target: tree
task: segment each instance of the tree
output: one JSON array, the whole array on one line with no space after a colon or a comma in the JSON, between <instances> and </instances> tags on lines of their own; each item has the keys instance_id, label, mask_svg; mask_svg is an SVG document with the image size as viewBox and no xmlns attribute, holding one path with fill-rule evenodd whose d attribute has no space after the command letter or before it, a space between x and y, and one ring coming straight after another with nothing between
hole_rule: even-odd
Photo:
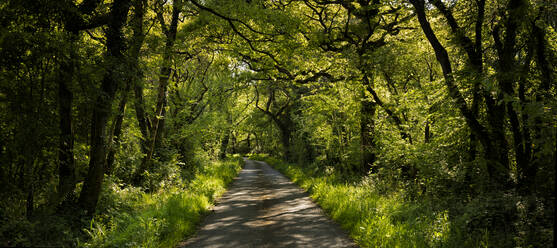
<instances>
[{"instance_id":1,"label":"tree","mask_svg":"<svg viewBox=\"0 0 557 248\"><path fill-rule=\"evenodd\" d=\"M380 1L314 1L304 1L306 5L311 11L312 15L309 20L315 21L320 29L319 42L320 47L325 50L344 53L351 60L351 64L360 72L362 89L360 113L361 167L361 173L376 173L378 168L372 168L376 158L377 149L375 138L376 134L374 118L377 106L385 106L374 90L374 79L371 59L375 51L386 44L387 37L398 34L401 29L400 24L405 23L411 16L402 12L400 7L386 4L384 9ZM394 112L387 110L400 127L400 119L392 114ZM334 13L340 10L344 13L339 17Z\"/></svg>"},{"instance_id":2,"label":"tree","mask_svg":"<svg viewBox=\"0 0 557 248\"><path fill-rule=\"evenodd\" d=\"M133 3L133 16L131 21L133 33L129 43L131 44L128 49L128 56L130 72L125 84L125 88L122 92L122 96L118 105L118 113L111 129L110 136L112 140L109 152L107 156L107 163L105 167L105 170L107 174L111 173L115 157L116 150L115 146L119 143L122 132L122 127L126 106L128 100L130 88L133 86L136 90L136 112L137 117L143 137L145 140L147 132L145 122L144 112L142 100L142 90L140 86L142 74L139 67L139 56L146 34L143 27L146 1L142 0L135 0ZM142 151L146 153L146 148L144 142L142 142Z\"/></svg>"},{"instance_id":3,"label":"tree","mask_svg":"<svg viewBox=\"0 0 557 248\"><path fill-rule=\"evenodd\" d=\"M104 176L104 167L106 163L107 149L107 125L115 95L119 85L126 79L125 73L126 63L124 55L125 43L122 33L122 29L126 21L130 4L130 0L116 0L112 5L110 13L110 19L106 33L107 39L106 43L107 49L106 55L107 71L103 78L99 92L93 111L93 115L91 129L91 155L87 178L84 183L79 199L79 205L85 210L87 215L92 215L95 211L99 197Z\"/></svg>"}]
</instances>

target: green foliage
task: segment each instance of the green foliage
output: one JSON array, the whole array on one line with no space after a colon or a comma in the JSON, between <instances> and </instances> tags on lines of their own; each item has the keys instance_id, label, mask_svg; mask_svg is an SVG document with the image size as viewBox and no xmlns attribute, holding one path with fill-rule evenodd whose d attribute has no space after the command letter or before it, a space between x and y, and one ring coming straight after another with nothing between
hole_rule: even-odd
<instances>
[{"instance_id":1,"label":"green foliage","mask_svg":"<svg viewBox=\"0 0 557 248\"><path fill-rule=\"evenodd\" d=\"M0 246L73 246L78 240L85 246L171 246L193 230L196 221L219 194L237 166L208 163L229 154L268 153L299 165L270 160L306 190L364 246L439 247L477 246L516 247L543 247L553 243L555 196L556 123L555 56L556 52L555 7L542 1L373 1L289 1L252 0L248 1L132 1L121 35L126 46L110 48L113 31L106 19L121 1L89 1L5 0L0 3L0 196ZM92 154L103 156L91 151L93 135L103 136L100 153L116 152L102 188L94 222L83 214L78 203L83 185L97 177L88 175ZM424 14L449 57L441 66L417 16L414 3L427 2ZM102 109L105 134L94 133L94 108ZM172 11L178 11L176 39L170 38ZM114 98L101 86L105 79L117 88ZM62 197L64 180L69 180L73 191ZM497 182L495 168L504 170L505 183ZM121 48L124 56L116 60L113 51ZM447 82L453 82L456 89L450 95ZM59 170L70 164L71 171ZM473 135L483 129L483 136Z\"/></svg>"},{"instance_id":2,"label":"green foliage","mask_svg":"<svg viewBox=\"0 0 557 248\"><path fill-rule=\"evenodd\" d=\"M325 210L330 217L341 225L360 246L365 247L487 247L484 233L472 234L467 232L460 223L451 223L447 210L440 210L426 200L413 201L406 199L404 191L391 191L387 194L378 190L372 178L365 180L358 184L350 184L344 183L333 175L318 173L308 167L300 167L294 164L285 163L272 157L253 155L251 158L265 161L286 175L292 180L310 193L311 197Z\"/></svg>"},{"instance_id":3,"label":"green foliage","mask_svg":"<svg viewBox=\"0 0 557 248\"><path fill-rule=\"evenodd\" d=\"M187 185L166 187L155 193L145 193L134 187L122 187L116 183L108 183L102 199L106 199L103 205L104 210L91 221L90 227L85 230L91 239L79 245L85 247L173 247L180 241L194 232L197 224L214 202L225 190L226 185L232 181L239 171L242 163L240 158L236 157L222 162L209 162L204 164L200 172L196 174L193 180Z\"/></svg>"},{"instance_id":4,"label":"green foliage","mask_svg":"<svg viewBox=\"0 0 557 248\"><path fill-rule=\"evenodd\" d=\"M5 217L0 228L0 238L1 242L0 245L8 247L23 247L46 246L62 246L67 247L74 246L76 241L76 233L69 227L76 226L74 221L63 216L58 216L49 214L41 213L31 220Z\"/></svg>"}]
</instances>

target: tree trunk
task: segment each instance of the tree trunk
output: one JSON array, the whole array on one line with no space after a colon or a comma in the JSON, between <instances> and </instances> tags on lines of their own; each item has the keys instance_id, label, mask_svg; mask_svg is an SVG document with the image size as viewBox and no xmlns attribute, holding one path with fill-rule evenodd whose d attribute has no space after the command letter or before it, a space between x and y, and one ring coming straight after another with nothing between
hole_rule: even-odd
<instances>
[{"instance_id":1,"label":"tree trunk","mask_svg":"<svg viewBox=\"0 0 557 248\"><path fill-rule=\"evenodd\" d=\"M444 82L449 92L449 94L464 117L467 124L476 137L477 137L484 148L484 156L488 162L488 173L497 186L506 186L510 182L509 171L508 149L504 135L504 129L494 130L494 136L490 136L485 127L480 124L477 118L468 107L464 98L458 89L455 83L451 66L447 51L438 40L426 16L424 2L423 0L410 0L416 11L420 25L427 39L434 50L437 59L442 69L444 77ZM504 120L504 112L498 111L491 113L503 114L503 118L491 119L491 122L499 126Z\"/></svg>"},{"instance_id":2,"label":"tree trunk","mask_svg":"<svg viewBox=\"0 0 557 248\"><path fill-rule=\"evenodd\" d=\"M509 152L505 134L505 107L492 98L491 93L484 89L480 89L480 82L484 79L482 53L482 27L484 18L485 6L485 0L477 1L478 13L475 25L475 44L471 39L466 36L464 31L459 26L450 9L446 7L442 1L431 1L444 16L456 37L456 41L467 54L470 66L475 74L474 78L473 95L472 104L469 115L477 119L479 104L479 91L484 97L487 108L487 117L490 129L490 133L485 129L486 134L492 134L488 137L479 136L478 130L469 124L476 125L474 121L465 116L471 130L469 156L472 161L475 157L477 139L483 139L479 141L484 147L484 156L488 162L488 171L490 175L499 174L498 170L508 178L509 164L508 156ZM452 71L449 59L443 46L439 43L426 18L422 0L411 1L418 11L418 18L424 32L435 51L438 60L442 67L446 80L444 82L454 84L454 78L450 73ZM463 100L456 99L461 111L466 109L466 102ZM460 94L455 86L451 94ZM491 145L485 146L491 142Z\"/></svg>"},{"instance_id":3,"label":"tree trunk","mask_svg":"<svg viewBox=\"0 0 557 248\"><path fill-rule=\"evenodd\" d=\"M109 137L110 141L109 147L110 147L105 168L105 172L108 176L112 173L114 158L115 160L115 154L118 146L119 146L122 127L123 121L124 119L126 106L128 98L129 90L129 81L126 88L122 94L123 94L118 107L118 114L115 119L111 134L113 134Z\"/></svg>"},{"instance_id":4,"label":"tree trunk","mask_svg":"<svg viewBox=\"0 0 557 248\"><path fill-rule=\"evenodd\" d=\"M247 144L248 152L251 152L251 134L249 131L247 134Z\"/></svg>"},{"instance_id":5,"label":"tree trunk","mask_svg":"<svg viewBox=\"0 0 557 248\"><path fill-rule=\"evenodd\" d=\"M147 119L145 115L145 105L143 97L143 87L139 81L134 81L134 93L135 97L134 106L139 127L142 135L141 146L142 152L147 155L148 151L148 144L150 144L149 139L150 135L149 134L149 129Z\"/></svg>"},{"instance_id":6,"label":"tree trunk","mask_svg":"<svg viewBox=\"0 0 557 248\"><path fill-rule=\"evenodd\" d=\"M161 116L163 118L157 119L159 121L156 134L154 147L153 150L153 155L157 148L161 147L162 141L164 137L165 125L167 113L166 115L166 109L168 105L168 98L167 100L168 91L167 91L164 98Z\"/></svg>"},{"instance_id":7,"label":"tree trunk","mask_svg":"<svg viewBox=\"0 0 557 248\"><path fill-rule=\"evenodd\" d=\"M32 182L31 182L27 193L26 208L26 216L27 220L31 220L34 214L34 186Z\"/></svg>"},{"instance_id":8,"label":"tree trunk","mask_svg":"<svg viewBox=\"0 0 557 248\"><path fill-rule=\"evenodd\" d=\"M155 111L155 119L153 127L151 131L151 139L149 140L150 144L148 150L144 163L143 169L148 168L147 164L151 161L157 142L157 137L162 137L159 133L162 125L165 112L164 110L167 100L167 90L168 82L171 72L172 49L176 38L177 29L180 10L179 1L175 1L173 4L172 18L168 30L166 30L166 25L163 18L160 21L165 31L166 41L164 50L162 67L161 67L159 79L159 85L157 99L157 103Z\"/></svg>"},{"instance_id":9,"label":"tree trunk","mask_svg":"<svg viewBox=\"0 0 557 248\"><path fill-rule=\"evenodd\" d=\"M68 86L73 80L76 55L74 46L76 35L71 33L70 57L66 61L62 61L60 68L60 74L58 80L58 90L59 116L60 120L59 124L60 132L59 149L58 153L59 163L59 174L58 195L58 199L62 201L67 200L68 195L72 193L76 184L75 165L73 149L74 143L74 139L72 127L72 114L73 94Z\"/></svg>"},{"instance_id":10,"label":"tree trunk","mask_svg":"<svg viewBox=\"0 0 557 248\"><path fill-rule=\"evenodd\" d=\"M74 152L74 140L72 122L72 116L73 94L68 86L74 81L76 62L77 58L76 43L81 30L86 29L83 25L83 20L81 20L80 14L91 14L98 5L100 1L86 0L81 3L79 11L71 10L65 10L63 17L64 27L69 37L70 48L69 49L69 58L63 58L60 67L60 72L58 80L58 101L59 107L58 111L60 120L59 124L60 132L59 149L58 153L59 163L59 167L58 201L68 201L75 188L76 182Z\"/></svg>"},{"instance_id":11,"label":"tree trunk","mask_svg":"<svg viewBox=\"0 0 557 248\"><path fill-rule=\"evenodd\" d=\"M290 128L283 124L282 124L278 126L279 128L281 139L281 143L283 147L284 154L283 155L285 160L288 161L292 162L291 143L291 136L292 132L291 132Z\"/></svg>"},{"instance_id":12,"label":"tree trunk","mask_svg":"<svg viewBox=\"0 0 557 248\"><path fill-rule=\"evenodd\" d=\"M304 152L305 158L304 156L305 162L310 163L314 162L316 156L315 155L315 151L313 146L310 140L310 135L309 133L304 131L301 136L302 142L304 146Z\"/></svg>"},{"instance_id":13,"label":"tree trunk","mask_svg":"<svg viewBox=\"0 0 557 248\"><path fill-rule=\"evenodd\" d=\"M478 12L476 19L475 26L475 32L474 53L469 50L468 54L469 60L473 68L473 70L476 74L473 80L473 92L471 109L474 115L478 116L482 89L481 86L484 75L483 73L482 38L482 29L485 16L485 0L476 0ZM478 140L476 136L471 131L470 136L470 140L469 157L470 161L474 161L476 157L477 151ZM467 174L470 174L469 169L471 168L467 168ZM462 36L463 34L459 32Z\"/></svg>"},{"instance_id":14,"label":"tree trunk","mask_svg":"<svg viewBox=\"0 0 557 248\"><path fill-rule=\"evenodd\" d=\"M94 214L100 194L104 173L104 168L106 161L106 152L107 144L106 133L107 125L116 91L118 87L118 83L125 80L124 74L126 70L125 59L123 54L125 43L123 39L122 28L126 22L127 16L130 6L130 0L115 0L111 9L111 16L106 34L107 39L106 43L107 49L106 59L107 65L107 71L102 81L99 95L94 105L91 129L91 143L90 158L88 174L83 186L79 200L80 207L86 211L85 214L91 216Z\"/></svg>"},{"instance_id":15,"label":"tree trunk","mask_svg":"<svg viewBox=\"0 0 557 248\"><path fill-rule=\"evenodd\" d=\"M219 153L219 158L222 159L226 158L226 151L228 146L230 135L230 131L226 130L224 134L222 139L221 140L221 145Z\"/></svg>"},{"instance_id":16,"label":"tree trunk","mask_svg":"<svg viewBox=\"0 0 557 248\"><path fill-rule=\"evenodd\" d=\"M235 133L236 132L231 132L231 136L230 140L232 144L231 149L231 153L233 154L237 153L237 137Z\"/></svg>"},{"instance_id":17,"label":"tree trunk","mask_svg":"<svg viewBox=\"0 0 557 248\"><path fill-rule=\"evenodd\" d=\"M368 92L370 92L374 100L374 104L379 105L388 115L393 121L395 125L399 131L400 135L403 140L408 141L411 145L412 143L412 139L409 133L405 130L404 129L402 125L402 121L391 109L387 107L384 103L379 97L375 91L371 86L369 82L369 79L365 78L366 83L367 87L366 88Z\"/></svg>"},{"instance_id":18,"label":"tree trunk","mask_svg":"<svg viewBox=\"0 0 557 248\"><path fill-rule=\"evenodd\" d=\"M256 153L260 153L261 151L261 145L262 147L261 142L259 136L258 137L257 132L252 133L254 134L255 143L254 144L254 152Z\"/></svg>"},{"instance_id":19,"label":"tree trunk","mask_svg":"<svg viewBox=\"0 0 557 248\"><path fill-rule=\"evenodd\" d=\"M542 149L542 143L548 140L543 134L551 133L552 126L544 125L544 116L539 115L534 118L534 124L532 128L532 139L527 139L526 145L531 145L525 148L529 153L530 163L523 169L522 182L529 192L535 192L536 178L539 170L546 166L556 166L557 150L554 150L554 159L541 155ZM541 73L541 84L539 89L535 96L535 101L543 106L546 105L545 101L551 98L551 86L555 84L553 77L554 70L550 58L554 57L550 49L547 49L547 43L545 30L537 26L535 21L532 25L532 34L535 42L536 64ZM553 132L557 134L557 128L553 125ZM543 7L540 11L542 13ZM555 147L557 149L557 144Z\"/></svg>"},{"instance_id":20,"label":"tree trunk","mask_svg":"<svg viewBox=\"0 0 557 248\"><path fill-rule=\"evenodd\" d=\"M429 143L430 141L431 136L430 129L430 124L429 120L426 120L425 128L424 133L424 141L425 143Z\"/></svg>"},{"instance_id":21,"label":"tree trunk","mask_svg":"<svg viewBox=\"0 0 557 248\"><path fill-rule=\"evenodd\" d=\"M493 31L493 36L498 58L498 65L496 68L496 77L499 83L499 87L501 91L501 97L497 98L504 101L507 104L501 104L501 109L506 112L510 122L516 160L518 169L528 167L528 161L525 156L524 151L524 142L517 111L514 108L512 100L515 96L514 90L516 81L517 65L515 58L516 54L516 49L515 45L517 41L517 34L520 23L520 18L526 5L525 0L510 0L507 5L508 15L505 20L505 36L503 40L500 39L499 28L498 24Z\"/></svg>"},{"instance_id":22,"label":"tree trunk","mask_svg":"<svg viewBox=\"0 0 557 248\"><path fill-rule=\"evenodd\" d=\"M531 187L533 185L537 168L534 164L532 156L532 141L531 132L532 126L529 122L530 117L526 106L532 102L526 99L526 88L527 80L533 55L533 48L531 40L527 50L527 54L522 67L520 76L518 80L519 87L518 88L518 94L521 104L521 119L523 127L522 139L524 140L523 148L524 150L524 159L526 160L525 167L518 167L517 170L519 187L521 192L527 194L531 192ZM533 170L532 167L536 167Z\"/></svg>"},{"instance_id":23,"label":"tree trunk","mask_svg":"<svg viewBox=\"0 0 557 248\"><path fill-rule=\"evenodd\" d=\"M147 154L147 141L149 137L148 132L149 127L148 127L145 115L145 106L143 98L143 89L141 81L143 76L139 67L139 55L146 35L143 30L143 22L145 11L146 0L134 0L134 13L132 21L131 20L133 34L131 43L130 52L131 62L130 67L132 73L129 82L133 88L135 97L134 102L134 106L138 123L142 136L142 140L140 141L142 152Z\"/></svg>"},{"instance_id":24,"label":"tree trunk","mask_svg":"<svg viewBox=\"0 0 557 248\"><path fill-rule=\"evenodd\" d=\"M111 174L116 150L115 146L119 144L120 140L122 125L125 114L125 110L129 95L130 88L133 84L134 88L138 86L141 75L138 64L139 64L139 53L144 41L145 35L143 31L143 19L145 11L144 10L145 0L135 0L133 4L134 8L134 13L131 22L133 34L129 51L130 57L130 75L128 81L127 79L126 87L122 94L122 98L119 104L118 112L110 138L113 139L107 159L107 162L105 170L106 174ZM142 89L139 87L139 98L142 102ZM143 133L145 126L142 127L140 122L140 127L143 137L147 136ZM145 152L144 142L141 142L142 152ZM142 121L145 121L143 114L145 113L141 112ZM138 112L138 121L140 115Z\"/></svg>"},{"instance_id":25,"label":"tree trunk","mask_svg":"<svg viewBox=\"0 0 557 248\"><path fill-rule=\"evenodd\" d=\"M366 93L370 83L367 75L363 75L364 79L362 82L362 91L360 113L360 138L361 160L361 171L363 174L372 173L378 173L377 168L373 167L373 163L375 162L376 158L376 146L374 137L375 129L375 124L374 120L376 109L376 103L371 100Z\"/></svg>"}]
</instances>

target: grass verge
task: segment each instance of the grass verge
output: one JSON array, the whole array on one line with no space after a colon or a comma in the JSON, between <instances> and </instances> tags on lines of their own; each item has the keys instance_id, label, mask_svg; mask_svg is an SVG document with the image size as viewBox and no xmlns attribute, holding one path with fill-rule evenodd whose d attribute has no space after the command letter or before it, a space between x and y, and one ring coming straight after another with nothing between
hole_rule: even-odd
<instances>
[{"instance_id":1,"label":"grass verge","mask_svg":"<svg viewBox=\"0 0 557 248\"><path fill-rule=\"evenodd\" d=\"M144 193L139 189L131 187L120 189L117 184L112 183L106 197L112 201L109 205L114 206L106 214L98 216L91 222L91 225L86 231L92 239L78 245L84 247L174 247L181 241L195 232L196 226L217 198L225 192L227 184L231 182L241 169L243 162L241 158L237 157L225 161L211 162L204 166L191 182L185 187L174 186L166 188L155 193Z\"/></svg>"},{"instance_id":2,"label":"grass verge","mask_svg":"<svg viewBox=\"0 0 557 248\"><path fill-rule=\"evenodd\" d=\"M331 218L341 225L343 229L347 230L356 243L362 247L486 247L487 245L478 240L467 239L465 234L459 229L451 227L447 211L438 210L426 202L420 202L405 200L403 192L391 192L387 194L380 194L374 188L373 183L363 181L355 186L339 182L334 175L329 175L317 173L310 167L302 167L284 162L274 158L262 155L252 155L251 159L264 161L287 176L294 182L307 191L310 195L325 211Z\"/></svg>"}]
</instances>

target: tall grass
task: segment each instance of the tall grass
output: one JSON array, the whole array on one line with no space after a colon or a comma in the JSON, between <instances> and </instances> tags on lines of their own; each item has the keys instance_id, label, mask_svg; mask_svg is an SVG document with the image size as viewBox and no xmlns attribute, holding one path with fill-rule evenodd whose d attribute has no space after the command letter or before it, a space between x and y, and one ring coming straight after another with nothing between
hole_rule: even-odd
<instances>
[{"instance_id":1,"label":"tall grass","mask_svg":"<svg viewBox=\"0 0 557 248\"><path fill-rule=\"evenodd\" d=\"M216 198L224 193L226 185L231 182L240 170L242 162L241 157L221 162L211 162L204 167L185 188L175 186L153 193L144 193L137 188L129 187L122 189L113 183L107 197L113 201L112 206L116 206L106 214L97 216L86 231L92 239L78 246L90 247L173 247L193 233L202 216L206 213Z\"/></svg>"},{"instance_id":2,"label":"tall grass","mask_svg":"<svg viewBox=\"0 0 557 248\"><path fill-rule=\"evenodd\" d=\"M488 247L479 240L469 239L463 231L451 225L447 212L429 206L427 202L423 202L406 200L402 191L395 191L388 194L381 194L374 188L372 183L361 183L354 185L339 182L335 175L319 174L312 169L291 164L267 156L255 155L251 158L265 161L273 167L279 170L297 184L309 192L311 197L320 205L331 218L341 225L343 229L347 230L356 243L363 247Z\"/></svg>"}]
</instances>

